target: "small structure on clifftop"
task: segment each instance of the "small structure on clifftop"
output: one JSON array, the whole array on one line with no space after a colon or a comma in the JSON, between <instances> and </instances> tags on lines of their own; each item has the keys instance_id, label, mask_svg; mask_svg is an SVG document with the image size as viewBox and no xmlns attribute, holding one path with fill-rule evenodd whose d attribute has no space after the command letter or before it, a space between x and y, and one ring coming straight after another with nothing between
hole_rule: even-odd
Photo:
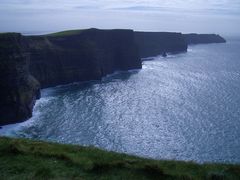
<instances>
[{"instance_id":1,"label":"small structure on clifftop","mask_svg":"<svg viewBox=\"0 0 240 180\"><path fill-rule=\"evenodd\" d=\"M162 53L162 57L167 57L167 53L165 51Z\"/></svg>"}]
</instances>

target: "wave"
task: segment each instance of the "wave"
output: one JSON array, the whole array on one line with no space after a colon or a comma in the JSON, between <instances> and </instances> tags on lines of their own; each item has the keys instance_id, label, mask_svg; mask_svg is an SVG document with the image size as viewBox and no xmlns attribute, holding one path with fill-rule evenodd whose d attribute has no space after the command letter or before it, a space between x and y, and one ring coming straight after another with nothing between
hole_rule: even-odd
<instances>
[{"instance_id":1,"label":"wave","mask_svg":"<svg viewBox=\"0 0 240 180\"><path fill-rule=\"evenodd\" d=\"M11 124L2 126L2 128L0 130L0 135L3 136L10 136L12 137L17 136L17 132L21 131L21 129L25 128L30 127L35 124L36 119L38 119L42 112L41 111L41 107L46 107L48 103L54 99L54 97L43 97L38 100L37 100L33 110L33 116L29 119L23 122Z\"/></svg>"}]
</instances>

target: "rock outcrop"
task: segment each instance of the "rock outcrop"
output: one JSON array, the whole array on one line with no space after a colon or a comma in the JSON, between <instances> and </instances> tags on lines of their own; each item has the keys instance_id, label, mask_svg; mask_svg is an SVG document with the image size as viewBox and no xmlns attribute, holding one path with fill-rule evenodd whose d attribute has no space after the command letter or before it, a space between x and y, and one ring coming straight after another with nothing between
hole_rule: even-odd
<instances>
[{"instance_id":1,"label":"rock outcrop","mask_svg":"<svg viewBox=\"0 0 240 180\"><path fill-rule=\"evenodd\" d=\"M189 44L201 44L218 43L224 43L227 41L224 38L219 35L215 34L197 34L193 33L191 34L185 34L183 35L187 43L187 44L191 45Z\"/></svg>"},{"instance_id":2,"label":"rock outcrop","mask_svg":"<svg viewBox=\"0 0 240 180\"><path fill-rule=\"evenodd\" d=\"M135 38L137 45L139 49L139 53L141 58L151 57L156 56L162 54L171 53L186 52L187 50L187 44L182 34L180 33L160 32L135 32Z\"/></svg>"},{"instance_id":3,"label":"rock outcrop","mask_svg":"<svg viewBox=\"0 0 240 180\"><path fill-rule=\"evenodd\" d=\"M30 74L28 70L29 59L26 51L27 47L27 44L24 39L20 34L16 33L5 33L0 35L0 125L7 124L22 121L32 116L32 110L36 99L40 98L40 86L36 79L32 76Z\"/></svg>"}]
</instances>

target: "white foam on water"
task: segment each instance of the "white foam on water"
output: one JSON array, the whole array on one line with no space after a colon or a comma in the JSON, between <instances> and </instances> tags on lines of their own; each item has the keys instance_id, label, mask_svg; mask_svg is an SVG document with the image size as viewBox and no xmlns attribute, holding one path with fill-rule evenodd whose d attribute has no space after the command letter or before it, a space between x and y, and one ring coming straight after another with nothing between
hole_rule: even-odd
<instances>
[{"instance_id":1,"label":"white foam on water","mask_svg":"<svg viewBox=\"0 0 240 180\"><path fill-rule=\"evenodd\" d=\"M41 111L40 113L39 109L41 106L45 106L49 101L53 100L53 97L43 97L38 100L37 100L33 110L33 116L29 119L23 122L19 123L11 124L2 126L0 130L0 136L15 136L17 132L24 128L30 127L34 124L36 119L41 115ZM45 89L45 94L49 93L46 90Z\"/></svg>"}]
</instances>

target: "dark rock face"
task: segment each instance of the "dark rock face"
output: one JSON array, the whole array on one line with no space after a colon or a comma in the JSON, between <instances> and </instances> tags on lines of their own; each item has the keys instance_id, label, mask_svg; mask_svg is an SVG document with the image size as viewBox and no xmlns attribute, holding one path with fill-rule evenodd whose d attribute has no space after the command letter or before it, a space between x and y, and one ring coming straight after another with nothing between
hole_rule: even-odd
<instances>
[{"instance_id":1,"label":"dark rock face","mask_svg":"<svg viewBox=\"0 0 240 180\"><path fill-rule=\"evenodd\" d=\"M186 40L187 43L190 44L201 44L218 43L224 43L227 41L219 35L215 34L197 34L191 33L193 34L185 34L183 35Z\"/></svg>"},{"instance_id":2,"label":"dark rock face","mask_svg":"<svg viewBox=\"0 0 240 180\"><path fill-rule=\"evenodd\" d=\"M4 34L0 34L0 125L12 123L22 121L32 116L32 110L36 99L40 98L40 86L36 79L31 76L28 70L28 56L26 50L27 45L23 38L20 34L14 33L8 33Z\"/></svg>"},{"instance_id":3,"label":"dark rock face","mask_svg":"<svg viewBox=\"0 0 240 180\"><path fill-rule=\"evenodd\" d=\"M137 45L139 49L140 57L143 58L155 56L166 53L171 53L186 52L187 50L187 44L182 34L180 33L159 32L158 32L135 32L135 38Z\"/></svg>"},{"instance_id":4,"label":"dark rock face","mask_svg":"<svg viewBox=\"0 0 240 180\"><path fill-rule=\"evenodd\" d=\"M136 44L135 43L133 30L106 30L90 29L77 32L78 33L70 32L53 34L51 35L26 37L29 43L30 49L29 49L31 61L30 62L30 70L32 75L41 83L42 87L46 87L78 81L95 80L100 79L107 74L112 73L117 70L125 70L141 68L141 63Z\"/></svg>"}]
</instances>

